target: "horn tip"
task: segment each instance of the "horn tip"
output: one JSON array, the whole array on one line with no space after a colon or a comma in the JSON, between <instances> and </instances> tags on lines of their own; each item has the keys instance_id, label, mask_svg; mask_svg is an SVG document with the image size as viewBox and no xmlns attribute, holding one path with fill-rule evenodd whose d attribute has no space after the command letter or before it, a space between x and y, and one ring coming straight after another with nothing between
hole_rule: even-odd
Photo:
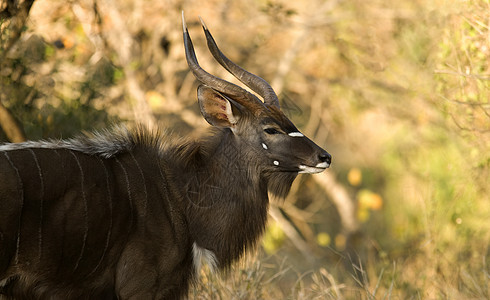
<instances>
[{"instance_id":1,"label":"horn tip","mask_svg":"<svg viewBox=\"0 0 490 300\"><path fill-rule=\"evenodd\" d=\"M204 21L201 17L200 15L199 17L200 21L204 30L207 31L208 31L208 29Z\"/></svg>"},{"instance_id":2,"label":"horn tip","mask_svg":"<svg viewBox=\"0 0 490 300\"><path fill-rule=\"evenodd\" d=\"M183 31L184 33L187 32L187 26L185 20L184 14L184 10L182 10L182 19Z\"/></svg>"}]
</instances>

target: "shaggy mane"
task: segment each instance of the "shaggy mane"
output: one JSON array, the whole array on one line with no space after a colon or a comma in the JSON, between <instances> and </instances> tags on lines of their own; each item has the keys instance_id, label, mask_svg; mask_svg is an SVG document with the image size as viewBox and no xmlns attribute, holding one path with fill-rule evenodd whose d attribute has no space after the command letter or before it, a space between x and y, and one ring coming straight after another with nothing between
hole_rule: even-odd
<instances>
[{"instance_id":1,"label":"shaggy mane","mask_svg":"<svg viewBox=\"0 0 490 300\"><path fill-rule=\"evenodd\" d=\"M9 143L0 145L0 151L5 151L34 148L53 149L68 149L91 155L97 155L106 158L110 158L120 153L128 152L139 146L143 146L149 149L153 149L158 153L162 153L164 148L163 133L159 130L152 131L141 125L136 126L131 129L123 125L119 125L108 129L104 129L100 131L86 132L77 137L65 140L53 140L30 141L19 143Z\"/></svg>"}]
</instances>

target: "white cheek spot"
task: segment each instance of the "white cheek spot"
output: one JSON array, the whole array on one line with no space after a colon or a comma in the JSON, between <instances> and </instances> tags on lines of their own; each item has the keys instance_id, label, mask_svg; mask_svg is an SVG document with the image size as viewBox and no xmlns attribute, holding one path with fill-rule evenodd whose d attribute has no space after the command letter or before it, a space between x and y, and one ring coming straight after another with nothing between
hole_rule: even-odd
<instances>
[{"instance_id":1,"label":"white cheek spot","mask_svg":"<svg viewBox=\"0 0 490 300\"><path fill-rule=\"evenodd\" d=\"M268 149L268 146L264 143L262 143L262 147L266 150Z\"/></svg>"},{"instance_id":2,"label":"white cheek spot","mask_svg":"<svg viewBox=\"0 0 490 300\"><path fill-rule=\"evenodd\" d=\"M288 134L289 136L294 137L304 137L304 135L302 133L298 132L292 132Z\"/></svg>"},{"instance_id":3,"label":"white cheek spot","mask_svg":"<svg viewBox=\"0 0 490 300\"><path fill-rule=\"evenodd\" d=\"M273 162L274 165L278 166L279 165L279 161L275 160Z\"/></svg>"}]
</instances>

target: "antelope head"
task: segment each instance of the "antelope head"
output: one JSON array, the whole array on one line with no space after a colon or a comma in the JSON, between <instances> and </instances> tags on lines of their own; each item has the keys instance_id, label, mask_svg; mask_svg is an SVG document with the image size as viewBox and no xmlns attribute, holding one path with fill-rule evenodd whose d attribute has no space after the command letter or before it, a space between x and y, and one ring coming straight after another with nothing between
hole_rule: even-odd
<instances>
[{"instance_id":1,"label":"antelope head","mask_svg":"<svg viewBox=\"0 0 490 300\"><path fill-rule=\"evenodd\" d=\"M228 128L239 142L240 147L246 148L254 153L254 157L259 163L262 174L278 174L291 175L293 180L298 173L320 173L331 165L331 155L300 132L281 110L278 98L271 86L263 79L245 70L227 58L219 49L213 37L205 24L201 19L202 26L207 40L208 47L214 58L229 72L263 99L261 102L258 97L239 86L212 75L202 69L198 63L190 36L183 16L184 43L187 62L194 75L202 83L198 88L198 100L202 114L208 123L216 127ZM284 196L288 189L278 188L272 188L272 192Z\"/></svg>"}]
</instances>

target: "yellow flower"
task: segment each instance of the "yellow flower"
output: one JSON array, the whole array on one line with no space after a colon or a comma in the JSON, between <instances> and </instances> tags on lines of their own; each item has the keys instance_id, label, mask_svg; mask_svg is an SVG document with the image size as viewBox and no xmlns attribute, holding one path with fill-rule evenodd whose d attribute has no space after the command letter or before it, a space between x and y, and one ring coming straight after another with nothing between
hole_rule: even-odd
<instances>
[{"instance_id":1,"label":"yellow flower","mask_svg":"<svg viewBox=\"0 0 490 300\"><path fill-rule=\"evenodd\" d=\"M316 235L317 244L323 247L328 247L331 242L331 238L328 233L324 232L321 232Z\"/></svg>"},{"instance_id":2,"label":"yellow flower","mask_svg":"<svg viewBox=\"0 0 490 300\"><path fill-rule=\"evenodd\" d=\"M349 183L353 186L358 186L361 184L362 180L362 173L360 169L358 168L351 168L348 173L347 175L347 179Z\"/></svg>"}]
</instances>

